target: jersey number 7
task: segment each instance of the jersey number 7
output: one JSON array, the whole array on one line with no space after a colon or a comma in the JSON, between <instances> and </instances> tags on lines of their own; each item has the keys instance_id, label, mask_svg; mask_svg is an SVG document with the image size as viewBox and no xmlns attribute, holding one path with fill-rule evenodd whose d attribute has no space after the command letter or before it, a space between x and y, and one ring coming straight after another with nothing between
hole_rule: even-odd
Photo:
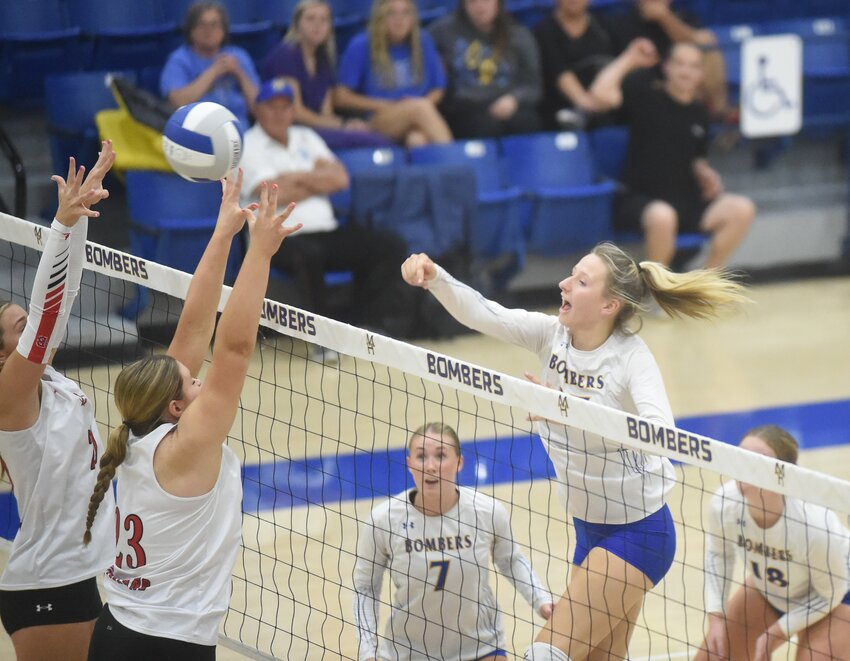
<instances>
[{"instance_id":1,"label":"jersey number 7","mask_svg":"<svg viewBox=\"0 0 850 661\"><path fill-rule=\"evenodd\" d=\"M448 560L444 560L440 561L431 561L429 568L432 569L437 568L439 569L435 586L433 591L442 591L445 587L450 561Z\"/></svg>"}]
</instances>

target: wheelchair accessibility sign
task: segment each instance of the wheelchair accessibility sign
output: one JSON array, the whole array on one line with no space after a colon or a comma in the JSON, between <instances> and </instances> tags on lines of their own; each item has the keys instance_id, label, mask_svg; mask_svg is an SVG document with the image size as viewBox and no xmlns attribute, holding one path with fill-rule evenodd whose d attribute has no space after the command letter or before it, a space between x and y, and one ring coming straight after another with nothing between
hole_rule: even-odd
<instances>
[{"instance_id":1,"label":"wheelchair accessibility sign","mask_svg":"<svg viewBox=\"0 0 850 661\"><path fill-rule=\"evenodd\" d=\"M800 130L802 123L802 43L799 36L790 34L746 39L742 44L741 63L741 92L740 99L741 131L744 136L752 138L794 134Z\"/></svg>"}]
</instances>

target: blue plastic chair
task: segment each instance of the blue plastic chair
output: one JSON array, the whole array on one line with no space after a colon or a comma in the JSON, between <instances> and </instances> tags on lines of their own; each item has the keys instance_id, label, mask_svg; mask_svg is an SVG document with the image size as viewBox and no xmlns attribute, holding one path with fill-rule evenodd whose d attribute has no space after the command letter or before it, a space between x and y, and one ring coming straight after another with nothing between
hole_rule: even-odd
<instances>
[{"instance_id":1,"label":"blue plastic chair","mask_svg":"<svg viewBox=\"0 0 850 661\"><path fill-rule=\"evenodd\" d=\"M506 10L519 22L530 29L532 28L550 12L552 8L553 2L544 0L506 0L505 5Z\"/></svg>"},{"instance_id":2,"label":"blue plastic chair","mask_svg":"<svg viewBox=\"0 0 850 661\"><path fill-rule=\"evenodd\" d=\"M131 224L130 243L133 254L193 274L215 227L221 200L221 187L217 184L201 184L187 181L174 174L150 171L130 170L126 173L127 200ZM235 241L227 266L226 280L232 282L238 269L239 251Z\"/></svg>"},{"instance_id":3,"label":"blue plastic chair","mask_svg":"<svg viewBox=\"0 0 850 661\"><path fill-rule=\"evenodd\" d=\"M119 107L109 87L106 71L77 72L48 76L45 82L45 98L52 159L54 172L65 172L69 157L74 156L79 164L91 167L96 160L100 144L99 134L95 121L95 114L100 110ZM133 81L133 72L117 72L129 79Z\"/></svg>"},{"instance_id":4,"label":"blue plastic chair","mask_svg":"<svg viewBox=\"0 0 850 661\"><path fill-rule=\"evenodd\" d=\"M557 256L587 248L612 235L612 204L615 185L609 181L598 182L587 136L583 133L562 132L506 137L501 140L506 173L511 181L522 189L530 202L525 223L529 251L548 256Z\"/></svg>"},{"instance_id":5,"label":"blue plastic chair","mask_svg":"<svg viewBox=\"0 0 850 661\"><path fill-rule=\"evenodd\" d=\"M161 0L147 0L143 3L136 0L68 0L71 18L80 28L89 41L90 55L90 68L99 69L115 68L138 69L151 66L162 66L169 53L177 44L177 25L166 13Z\"/></svg>"},{"instance_id":6,"label":"blue plastic chair","mask_svg":"<svg viewBox=\"0 0 850 661\"><path fill-rule=\"evenodd\" d=\"M290 25L295 8L299 0L258 0L259 5L262 17L271 21L274 26L281 29L286 28Z\"/></svg>"},{"instance_id":7,"label":"blue plastic chair","mask_svg":"<svg viewBox=\"0 0 850 661\"><path fill-rule=\"evenodd\" d=\"M803 121L805 129L827 129L840 128L850 125L850 32L846 23L838 18L821 18L774 21L763 25L763 34L791 33L799 35L803 41Z\"/></svg>"},{"instance_id":8,"label":"blue plastic chair","mask_svg":"<svg viewBox=\"0 0 850 661\"><path fill-rule=\"evenodd\" d=\"M409 153L411 164L464 165L470 167L475 175L477 187L478 215L470 230L470 248L473 258L496 258L506 255L514 255L514 270L521 268L525 261L524 240L520 213L521 189L504 184L498 150L498 143L494 140L466 140L443 145L430 145L411 149Z\"/></svg>"},{"instance_id":9,"label":"blue plastic chair","mask_svg":"<svg viewBox=\"0 0 850 661\"><path fill-rule=\"evenodd\" d=\"M418 0L417 5L422 26L426 26L449 12L454 11L456 4L453 0Z\"/></svg>"},{"instance_id":10,"label":"blue plastic chair","mask_svg":"<svg viewBox=\"0 0 850 661\"><path fill-rule=\"evenodd\" d=\"M739 90L741 78L741 46L743 41L751 37L757 36L762 33L762 25L753 23L743 23L732 25L717 25L710 28L717 38L718 46L725 60L727 82L735 102L739 96Z\"/></svg>"},{"instance_id":11,"label":"blue plastic chair","mask_svg":"<svg viewBox=\"0 0 850 661\"><path fill-rule=\"evenodd\" d=\"M590 131L588 135L594 160L596 172L609 179L619 181L622 175L629 138L628 128L624 126L607 126Z\"/></svg>"},{"instance_id":12,"label":"blue plastic chair","mask_svg":"<svg viewBox=\"0 0 850 661\"><path fill-rule=\"evenodd\" d=\"M382 170L388 171L405 165L407 158L405 150L400 147L376 148L358 148L336 151L335 155L345 166L350 176L358 173ZM330 199L337 216L341 223L346 222L350 214L352 192L350 188L330 195Z\"/></svg>"},{"instance_id":13,"label":"blue plastic chair","mask_svg":"<svg viewBox=\"0 0 850 661\"><path fill-rule=\"evenodd\" d=\"M771 20L777 16L785 16L789 15L793 6L799 4L799 0L696 0L692 5L692 9L700 19L709 25L728 25L744 23L759 23Z\"/></svg>"},{"instance_id":14,"label":"blue plastic chair","mask_svg":"<svg viewBox=\"0 0 850 661\"><path fill-rule=\"evenodd\" d=\"M83 67L79 27L71 24L64 0L18 0L0 3L0 102L9 102L19 106L37 106L43 98L45 78L49 75L77 70Z\"/></svg>"}]
</instances>

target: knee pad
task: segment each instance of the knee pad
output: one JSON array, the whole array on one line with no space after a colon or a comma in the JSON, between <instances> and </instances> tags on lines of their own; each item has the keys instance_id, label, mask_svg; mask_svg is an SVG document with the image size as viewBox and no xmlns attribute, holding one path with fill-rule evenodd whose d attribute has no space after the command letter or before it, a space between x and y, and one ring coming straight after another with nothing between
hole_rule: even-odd
<instances>
[{"instance_id":1,"label":"knee pad","mask_svg":"<svg viewBox=\"0 0 850 661\"><path fill-rule=\"evenodd\" d=\"M531 645L526 651L524 657L524 661L571 661L569 657L561 650L549 644L536 642Z\"/></svg>"}]
</instances>

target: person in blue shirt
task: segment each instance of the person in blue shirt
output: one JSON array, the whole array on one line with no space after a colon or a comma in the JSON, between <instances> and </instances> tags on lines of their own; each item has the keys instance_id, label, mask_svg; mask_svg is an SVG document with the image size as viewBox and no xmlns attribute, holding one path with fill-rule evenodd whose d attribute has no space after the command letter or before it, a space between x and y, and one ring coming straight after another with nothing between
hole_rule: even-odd
<instances>
[{"instance_id":1,"label":"person in blue shirt","mask_svg":"<svg viewBox=\"0 0 850 661\"><path fill-rule=\"evenodd\" d=\"M406 146L416 146L435 143L449 143L452 139L451 131L437 109L446 85L446 76L435 46L428 34L420 30L417 10L413 0L376 0L373 6L367 30L352 39L341 60L334 96L334 107L365 115L371 128Z\"/></svg>"},{"instance_id":2,"label":"person in blue shirt","mask_svg":"<svg viewBox=\"0 0 850 661\"><path fill-rule=\"evenodd\" d=\"M226 9L220 3L203 1L194 3L187 11L184 23L184 32L186 43L171 53L162 71L160 79L160 93L176 107L199 101L211 101L221 104L233 112L246 130L249 126L253 103L259 88L259 77L250 55L242 48L226 44L229 28L229 19Z\"/></svg>"}]
</instances>

